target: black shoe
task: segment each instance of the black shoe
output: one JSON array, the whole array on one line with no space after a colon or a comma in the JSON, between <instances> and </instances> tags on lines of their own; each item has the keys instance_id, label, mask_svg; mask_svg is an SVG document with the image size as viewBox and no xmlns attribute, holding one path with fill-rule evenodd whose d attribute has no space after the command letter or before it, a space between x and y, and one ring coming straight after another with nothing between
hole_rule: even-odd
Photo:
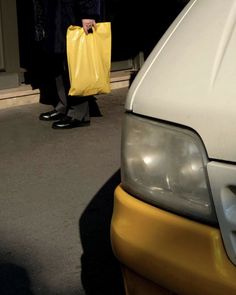
<instances>
[{"instance_id":1,"label":"black shoe","mask_svg":"<svg viewBox=\"0 0 236 295\"><path fill-rule=\"evenodd\" d=\"M66 114L63 114L55 110L50 111L45 113L40 114L39 119L39 120L48 121L58 120L62 119L65 115Z\"/></svg>"},{"instance_id":2,"label":"black shoe","mask_svg":"<svg viewBox=\"0 0 236 295\"><path fill-rule=\"evenodd\" d=\"M90 121L81 120L74 119L68 116L64 116L61 120L58 121L53 123L52 126L53 129L69 129L77 127L81 127L88 126L90 125Z\"/></svg>"}]
</instances>

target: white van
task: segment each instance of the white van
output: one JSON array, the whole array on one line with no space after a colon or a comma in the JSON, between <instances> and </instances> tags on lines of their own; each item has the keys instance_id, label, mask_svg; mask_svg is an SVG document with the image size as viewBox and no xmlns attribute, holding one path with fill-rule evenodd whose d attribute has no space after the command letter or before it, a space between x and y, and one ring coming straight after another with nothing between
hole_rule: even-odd
<instances>
[{"instance_id":1,"label":"white van","mask_svg":"<svg viewBox=\"0 0 236 295\"><path fill-rule=\"evenodd\" d=\"M122 133L121 164L121 183L115 191L115 202L111 226L111 239L113 250L122 266L127 295L177 294L200 295L236 295L236 0L191 0L163 36L145 62L132 84L127 96Z\"/></svg>"}]
</instances>

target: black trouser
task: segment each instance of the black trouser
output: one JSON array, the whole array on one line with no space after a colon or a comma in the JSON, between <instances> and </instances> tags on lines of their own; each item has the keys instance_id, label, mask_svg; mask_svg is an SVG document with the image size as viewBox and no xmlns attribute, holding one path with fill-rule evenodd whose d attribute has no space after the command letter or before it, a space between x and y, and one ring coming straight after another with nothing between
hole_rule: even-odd
<instances>
[{"instance_id":1,"label":"black trouser","mask_svg":"<svg viewBox=\"0 0 236 295\"><path fill-rule=\"evenodd\" d=\"M50 104L58 111L62 113L66 114L74 119L83 120L81 119L89 120L89 105L88 100L92 97L83 97L69 96L68 94L70 86L69 75L67 63L65 55L56 54L47 59L48 63L45 69L45 76L42 75L40 86L40 102L46 104Z\"/></svg>"}]
</instances>

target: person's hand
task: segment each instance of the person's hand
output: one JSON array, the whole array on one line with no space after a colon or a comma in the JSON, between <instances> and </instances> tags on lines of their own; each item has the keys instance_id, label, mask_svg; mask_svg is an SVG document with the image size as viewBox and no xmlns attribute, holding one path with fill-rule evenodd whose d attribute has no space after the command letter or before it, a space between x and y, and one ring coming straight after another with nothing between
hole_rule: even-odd
<instances>
[{"instance_id":1,"label":"person's hand","mask_svg":"<svg viewBox=\"0 0 236 295\"><path fill-rule=\"evenodd\" d=\"M89 32L89 30L91 30L93 26L96 30L96 23L94 19L82 19L82 24L85 34L88 34Z\"/></svg>"}]
</instances>

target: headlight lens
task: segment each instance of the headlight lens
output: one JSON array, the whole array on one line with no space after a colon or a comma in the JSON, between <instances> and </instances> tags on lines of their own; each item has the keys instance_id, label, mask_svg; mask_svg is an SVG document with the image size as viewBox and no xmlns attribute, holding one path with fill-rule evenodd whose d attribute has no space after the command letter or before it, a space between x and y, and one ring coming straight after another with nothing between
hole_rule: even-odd
<instances>
[{"instance_id":1,"label":"headlight lens","mask_svg":"<svg viewBox=\"0 0 236 295\"><path fill-rule=\"evenodd\" d=\"M207 159L203 145L197 135L186 129L174 127L170 125L160 123L149 119L145 119L131 114L126 114L124 120L122 136L122 150L121 163L122 185L128 192L146 201L168 210L190 217L207 222L216 223L215 211L213 206L206 169Z\"/></svg>"}]
</instances>

